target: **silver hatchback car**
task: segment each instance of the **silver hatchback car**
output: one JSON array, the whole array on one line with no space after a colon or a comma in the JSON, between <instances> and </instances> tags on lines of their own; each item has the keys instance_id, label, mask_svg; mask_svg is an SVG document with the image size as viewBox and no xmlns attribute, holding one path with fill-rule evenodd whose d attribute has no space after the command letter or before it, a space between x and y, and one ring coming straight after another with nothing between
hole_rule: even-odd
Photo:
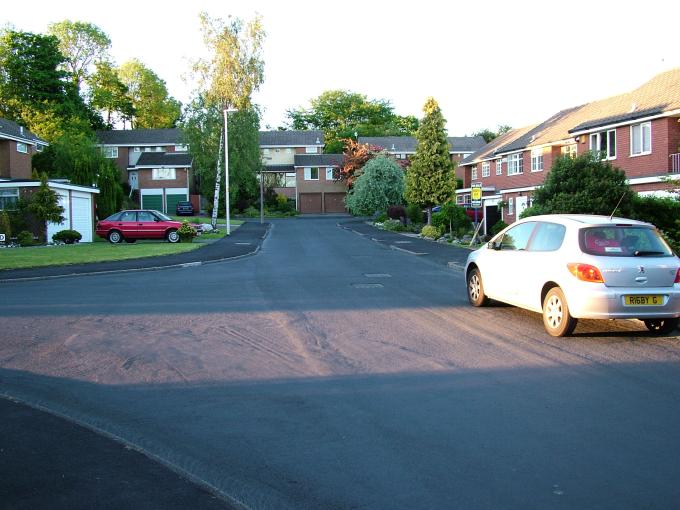
<instances>
[{"instance_id":1,"label":"silver hatchback car","mask_svg":"<svg viewBox=\"0 0 680 510\"><path fill-rule=\"evenodd\" d=\"M490 298L541 313L546 331L553 336L566 336L573 332L578 319L641 319L654 334L668 334L677 327L680 314L680 261L653 225L635 220L591 215L543 215L520 220L502 231L487 244L469 255L465 269L468 299L473 306L485 306Z\"/></svg>"}]
</instances>

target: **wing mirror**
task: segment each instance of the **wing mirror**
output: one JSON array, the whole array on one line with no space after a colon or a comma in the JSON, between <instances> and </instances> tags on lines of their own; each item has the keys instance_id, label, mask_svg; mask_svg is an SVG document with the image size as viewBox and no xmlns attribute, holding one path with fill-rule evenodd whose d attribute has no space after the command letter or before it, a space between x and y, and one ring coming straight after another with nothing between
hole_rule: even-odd
<instances>
[{"instance_id":1,"label":"wing mirror","mask_svg":"<svg viewBox=\"0 0 680 510\"><path fill-rule=\"evenodd\" d=\"M499 242L490 241L487 245L488 249L495 250L500 250L501 246L501 243Z\"/></svg>"}]
</instances>

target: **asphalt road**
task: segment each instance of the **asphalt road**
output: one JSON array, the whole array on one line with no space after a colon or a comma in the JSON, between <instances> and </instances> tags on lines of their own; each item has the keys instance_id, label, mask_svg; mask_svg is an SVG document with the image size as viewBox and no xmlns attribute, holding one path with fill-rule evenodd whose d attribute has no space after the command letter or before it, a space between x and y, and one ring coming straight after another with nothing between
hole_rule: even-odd
<instances>
[{"instance_id":1,"label":"asphalt road","mask_svg":"<svg viewBox=\"0 0 680 510\"><path fill-rule=\"evenodd\" d=\"M214 487L229 501L251 508L386 509L416 508L515 509L548 508L675 509L680 507L680 338L654 338L638 323L582 321L571 339L552 339L543 330L541 316L504 305L475 310L467 305L462 274L429 259L397 251L336 225L337 219L276 220L258 255L231 262L160 271L2 284L0 298L0 391L121 438L170 466Z\"/></svg>"}]
</instances>

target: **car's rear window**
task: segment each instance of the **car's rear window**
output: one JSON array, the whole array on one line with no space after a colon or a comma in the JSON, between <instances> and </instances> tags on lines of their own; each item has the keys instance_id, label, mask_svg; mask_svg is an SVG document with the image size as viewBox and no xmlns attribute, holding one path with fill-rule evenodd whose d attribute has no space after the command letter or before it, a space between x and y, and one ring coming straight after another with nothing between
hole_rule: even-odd
<instances>
[{"instance_id":1,"label":"car's rear window","mask_svg":"<svg viewBox=\"0 0 680 510\"><path fill-rule=\"evenodd\" d=\"M177 203L178 206L182 206L186 207L187 206L191 206L191 202L185 202L181 201Z\"/></svg>"},{"instance_id":2,"label":"car's rear window","mask_svg":"<svg viewBox=\"0 0 680 510\"><path fill-rule=\"evenodd\" d=\"M656 229L646 227L618 225L601 226L582 229L579 234L579 242L582 251L591 255L625 257L660 256L673 256L673 252Z\"/></svg>"},{"instance_id":3,"label":"car's rear window","mask_svg":"<svg viewBox=\"0 0 680 510\"><path fill-rule=\"evenodd\" d=\"M118 212L106 218L105 221L118 221L122 213L120 212Z\"/></svg>"}]
</instances>

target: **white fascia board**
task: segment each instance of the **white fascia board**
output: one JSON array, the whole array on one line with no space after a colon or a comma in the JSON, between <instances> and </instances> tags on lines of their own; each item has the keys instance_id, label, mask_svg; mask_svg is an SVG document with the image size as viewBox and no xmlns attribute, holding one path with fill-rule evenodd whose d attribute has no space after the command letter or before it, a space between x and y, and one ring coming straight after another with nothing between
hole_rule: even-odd
<instances>
[{"instance_id":1,"label":"white fascia board","mask_svg":"<svg viewBox=\"0 0 680 510\"><path fill-rule=\"evenodd\" d=\"M136 143L128 144L105 143L107 144L99 143L95 144L95 146L100 147L166 147L170 146L181 145L180 143L170 142L157 143L141 142ZM142 152L152 152L150 151L139 151ZM185 152L184 150L179 152Z\"/></svg>"},{"instance_id":2,"label":"white fascia board","mask_svg":"<svg viewBox=\"0 0 680 510\"><path fill-rule=\"evenodd\" d=\"M642 123L653 120L680 115L680 109L670 111L645 117L609 124L599 126L581 130L570 133L574 136L578 136L602 131L619 127Z\"/></svg>"},{"instance_id":3,"label":"white fascia board","mask_svg":"<svg viewBox=\"0 0 680 510\"><path fill-rule=\"evenodd\" d=\"M13 136L2 133L0 133L0 139L4 139L28 144L34 146L40 145L49 146L48 142L32 140Z\"/></svg>"},{"instance_id":4,"label":"white fascia board","mask_svg":"<svg viewBox=\"0 0 680 510\"><path fill-rule=\"evenodd\" d=\"M627 182L629 185L646 184L658 183L665 182L665 180L680 180L680 174L667 174L662 176L648 177L636 178L628 179Z\"/></svg>"},{"instance_id":5,"label":"white fascia board","mask_svg":"<svg viewBox=\"0 0 680 510\"><path fill-rule=\"evenodd\" d=\"M271 149L272 148L303 148L310 147L323 148L325 144L319 144L303 145L299 144L291 145L280 145L262 144L258 146L262 149L267 148Z\"/></svg>"},{"instance_id":6,"label":"white fascia board","mask_svg":"<svg viewBox=\"0 0 680 510\"><path fill-rule=\"evenodd\" d=\"M502 190L499 192L501 195L506 194L519 192L532 191L536 190L539 186L531 186L527 187L510 189L506 189Z\"/></svg>"},{"instance_id":7,"label":"white fascia board","mask_svg":"<svg viewBox=\"0 0 680 510\"><path fill-rule=\"evenodd\" d=\"M83 186L60 183L48 182L49 187L60 190L66 190L79 191L96 194L101 193L98 188ZM0 181L0 188L28 188L39 187L41 183L39 182L6 181Z\"/></svg>"},{"instance_id":8,"label":"white fascia board","mask_svg":"<svg viewBox=\"0 0 680 510\"><path fill-rule=\"evenodd\" d=\"M482 199L484 201L497 201L501 199L503 197L499 194L495 194L497 195L485 196L483 196ZM492 205L494 204L490 204L488 205Z\"/></svg>"},{"instance_id":9,"label":"white fascia board","mask_svg":"<svg viewBox=\"0 0 680 510\"><path fill-rule=\"evenodd\" d=\"M170 168L179 169L186 169L190 168L190 165L146 165L144 166L127 167L127 171L131 171L143 169L154 169L165 168L172 169Z\"/></svg>"}]
</instances>

